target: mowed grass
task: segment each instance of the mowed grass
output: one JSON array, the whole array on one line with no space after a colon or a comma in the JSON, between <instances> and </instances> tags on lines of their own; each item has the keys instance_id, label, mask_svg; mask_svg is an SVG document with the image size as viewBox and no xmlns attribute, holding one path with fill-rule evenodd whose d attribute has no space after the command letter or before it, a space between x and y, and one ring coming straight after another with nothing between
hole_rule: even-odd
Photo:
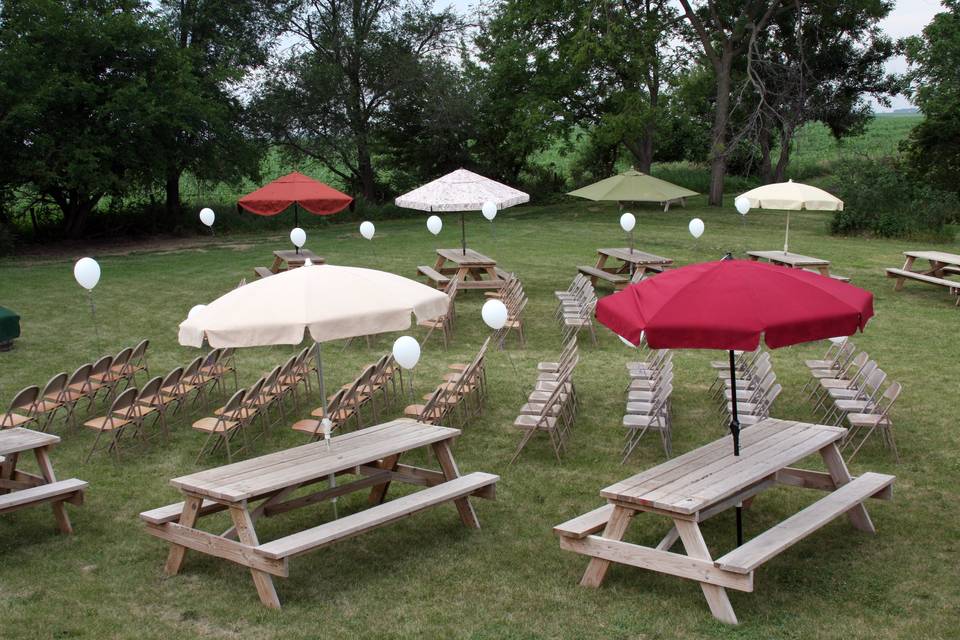
<instances>
[{"instance_id":1,"label":"mowed grass","mask_svg":"<svg viewBox=\"0 0 960 640\"><path fill-rule=\"evenodd\" d=\"M77 534L57 535L48 507L0 515L0 626L4 638L435 638L956 638L960 589L956 560L960 538L958 438L955 404L960 355L955 333L958 311L948 293L913 282L897 293L882 268L900 264L909 242L830 237L826 232L828 214L794 213L791 222L791 249L832 260L836 271L875 293L876 316L856 339L905 390L893 416L903 462L897 466L878 441L868 444L851 468L897 474L894 501L868 504L878 536L859 534L842 517L758 570L755 593L729 592L742 625L730 628L712 619L697 584L633 568L615 567L602 589L578 587L586 559L560 550L551 527L601 504L600 488L665 460L657 438L649 435L626 466L619 463L626 362L638 355L601 327L596 349L585 342L576 376L582 404L563 464L557 464L545 438L536 438L514 466L506 466L520 435L510 425L532 382L537 361L556 357L562 335L552 319L554 290L566 287L579 264L593 263L596 247L625 245L614 207L573 202L503 211L493 225L469 215L468 243L520 275L531 300L525 312L529 346L490 353L490 401L483 416L467 424L453 451L462 470L500 473L497 501L475 501L482 530L466 530L449 504L291 561L291 577L275 580L285 608L278 612L261 607L246 569L191 552L179 577L162 577L166 546L143 532L138 512L179 500L168 479L225 462L221 456L193 464L203 438L189 423L214 407L199 407L175 417L172 441L130 446L120 464L102 454L83 464L94 433L54 425L64 441L53 452L58 475L90 481L86 505L69 509ZM148 337L151 374L162 375L199 353L176 343L177 326L191 307L222 295L287 244L285 235L199 239L193 248L99 256L104 276L94 293L102 345L95 342L87 296L72 280L72 259L0 262L0 301L23 315L23 335L12 352L0 353L0 404L19 389ZM636 246L684 264L782 246L784 215L753 211L744 222L730 207L708 210L699 200L665 214L653 208L637 210ZM412 276L417 264L432 264L436 247L458 246L457 218L450 215L437 239L426 232L423 215L379 224L373 242L362 241L353 224L308 230L308 247L335 263L373 267ZM681 351L676 354L674 449L677 455L720 437L727 431L708 392L712 351ZM417 396L432 389L449 363L469 360L488 333L480 318L481 294L460 296L455 339L447 352L435 337L427 344L414 376ZM803 360L823 353L824 343L775 350L774 369L786 390L775 406L778 418L813 420L801 390L807 379ZM746 513L746 534L751 537L817 499L817 492L782 488L763 493ZM365 343L325 347L328 388L344 383L391 346L394 334ZM333 517L328 504L260 521L260 539L270 539ZM294 346L244 350L239 353L240 385L249 384L294 351ZM317 396L255 443L250 456L304 443L287 426L320 402ZM704 532L715 558L734 545L732 512L705 522ZM627 540L655 544L670 525L662 518L643 516L633 521ZM685 229L693 215L706 221L705 236L695 242ZM340 500L341 513L362 509L365 496L359 494ZM425 455L413 455L408 461L431 464ZM380 417L400 415L401 402ZM225 522L212 518L211 531Z\"/></svg>"}]
</instances>

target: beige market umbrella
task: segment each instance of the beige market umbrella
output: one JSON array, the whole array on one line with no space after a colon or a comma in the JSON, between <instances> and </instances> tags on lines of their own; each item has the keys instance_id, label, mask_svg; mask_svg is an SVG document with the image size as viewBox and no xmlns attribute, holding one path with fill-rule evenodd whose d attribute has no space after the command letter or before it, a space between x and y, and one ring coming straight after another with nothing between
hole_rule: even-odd
<instances>
[{"instance_id":1,"label":"beige market umbrella","mask_svg":"<svg viewBox=\"0 0 960 640\"><path fill-rule=\"evenodd\" d=\"M635 170L630 170L578 189L567 194L595 201L640 202L649 202L668 203L687 197L698 195L696 192Z\"/></svg>"},{"instance_id":2,"label":"beige market umbrella","mask_svg":"<svg viewBox=\"0 0 960 640\"><path fill-rule=\"evenodd\" d=\"M737 197L737 200L746 199L749 203L750 208L756 208L788 211L785 236L784 253L788 253L789 227L789 212L794 210L843 211L843 202L829 193L816 187L790 180L787 182L768 184L749 191Z\"/></svg>"},{"instance_id":3,"label":"beige market umbrella","mask_svg":"<svg viewBox=\"0 0 960 640\"><path fill-rule=\"evenodd\" d=\"M465 169L459 169L396 198L394 203L400 207L432 212L460 212L462 247L464 254L466 249L464 211L480 211L487 202L493 203L499 210L530 201L529 195L518 190Z\"/></svg>"}]
</instances>

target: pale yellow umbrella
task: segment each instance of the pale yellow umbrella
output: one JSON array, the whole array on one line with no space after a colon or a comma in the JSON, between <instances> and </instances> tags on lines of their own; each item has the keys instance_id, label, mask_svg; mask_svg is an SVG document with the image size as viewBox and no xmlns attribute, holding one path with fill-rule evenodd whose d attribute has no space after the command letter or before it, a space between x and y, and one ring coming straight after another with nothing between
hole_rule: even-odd
<instances>
[{"instance_id":1,"label":"pale yellow umbrella","mask_svg":"<svg viewBox=\"0 0 960 640\"><path fill-rule=\"evenodd\" d=\"M744 202L748 203L750 208L756 208L788 211L785 236L784 253L788 253L789 227L789 212L795 210L843 211L843 202L829 193L816 187L791 181L787 182L768 184L749 191L737 197L735 201L738 211L745 213Z\"/></svg>"}]
</instances>

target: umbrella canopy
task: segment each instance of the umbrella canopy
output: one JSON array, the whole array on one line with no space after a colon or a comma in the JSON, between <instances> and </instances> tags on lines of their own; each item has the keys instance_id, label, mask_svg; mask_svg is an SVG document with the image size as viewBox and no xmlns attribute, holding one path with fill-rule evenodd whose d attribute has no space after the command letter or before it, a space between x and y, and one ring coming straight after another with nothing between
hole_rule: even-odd
<instances>
[{"instance_id":1,"label":"umbrella canopy","mask_svg":"<svg viewBox=\"0 0 960 640\"><path fill-rule=\"evenodd\" d=\"M349 206L353 198L317 180L298 172L293 172L271 182L238 200L238 207L258 215L267 216L277 215L292 205L298 205L311 213L318 215L329 215L337 213Z\"/></svg>"},{"instance_id":2,"label":"umbrella canopy","mask_svg":"<svg viewBox=\"0 0 960 640\"><path fill-rule=\"evenodd\" d=\"M567 193L569 195L597 201L665 202L698 195L698 193L674 184L634 170L630 170Z\"/></svg>"},{"instance_id":3,"label":"umbrella canopy","mask_svg":"<svg viewBox=\"0 0 960 640\"><path fill-rule=\"evenodd\" d=\"M651 348L696 348L728 350L731 382L731 429L735 455L739 455L739 423L737 415L737 394L734 350L755 350L762 337L769 347L774 348L841 335L850 335L863 328L873 314L873 293L821 275L759 262L732 259L686 266L639 282L598 301L595 313L598 321L632 343L639 344L642 331ZM742 543L741 510L737 507L737 540Z\"/></svg>"},{"instance_id":4,"label":"umbrella canopy","mask_svg":"<svg viewBox=\"0 0 960 640\"><path fill-rule=\"evenodd\" d=\"M450 300L445 293L404 277L372 269L327 265L315 265L290 270L251 283L225 294L179 325L179 341L181 345L201 347L205 336L212 347L245 347L301 343L306 331L317 342L402 330L411 326L411 314L421 321L445 314Z\"/></svg>"},{"instance_id":5,"label":"umbrella canopy","mask_svg":"<svg viewBox=\"0 0 960 640\"><path fill-rule=\"evenodd\" d=\"M400 207L430 212L452 212L479 211L486 202L493 202L499 210L530 201L529 195L523 192L465 169L459 169L396 198L394 203ZM466 249L464 216L461 212L462 246Z\"/></svg>"},{"instance_id":6,"label":"umbrella canopy","mask_svg":"<svg viewBox=\"0 0 960 640\"><path fill-rule=\"evenodd\" d=\"M838 211L843 210L843 202L829 193L816 187L788 180L787 182L768 184L749 191L737 197L748 199L751 208L757 208L788 211L785 238L784 252L788 252L789 230L789 211L799 210Z\"/></svg>"}]
</instances>

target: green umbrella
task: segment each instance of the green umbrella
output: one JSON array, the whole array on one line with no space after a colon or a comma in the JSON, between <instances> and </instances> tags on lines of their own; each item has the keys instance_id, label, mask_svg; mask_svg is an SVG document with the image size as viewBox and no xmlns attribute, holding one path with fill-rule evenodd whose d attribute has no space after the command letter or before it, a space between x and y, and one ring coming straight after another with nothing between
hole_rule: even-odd
<instances>
[{"instance_id":1,"label":"green umbrella","mask_svg":"<svg viewBox=\"0 0 960 640\"><path fill-rule=\"evenodd\" d=\"M665 203L667 211L671 202L687 197L698 195L698 193L671 183L634 170L629 170L568 193L570 195L596 201L641 202L652 202Z\"/></svg>"}]
</instances>

